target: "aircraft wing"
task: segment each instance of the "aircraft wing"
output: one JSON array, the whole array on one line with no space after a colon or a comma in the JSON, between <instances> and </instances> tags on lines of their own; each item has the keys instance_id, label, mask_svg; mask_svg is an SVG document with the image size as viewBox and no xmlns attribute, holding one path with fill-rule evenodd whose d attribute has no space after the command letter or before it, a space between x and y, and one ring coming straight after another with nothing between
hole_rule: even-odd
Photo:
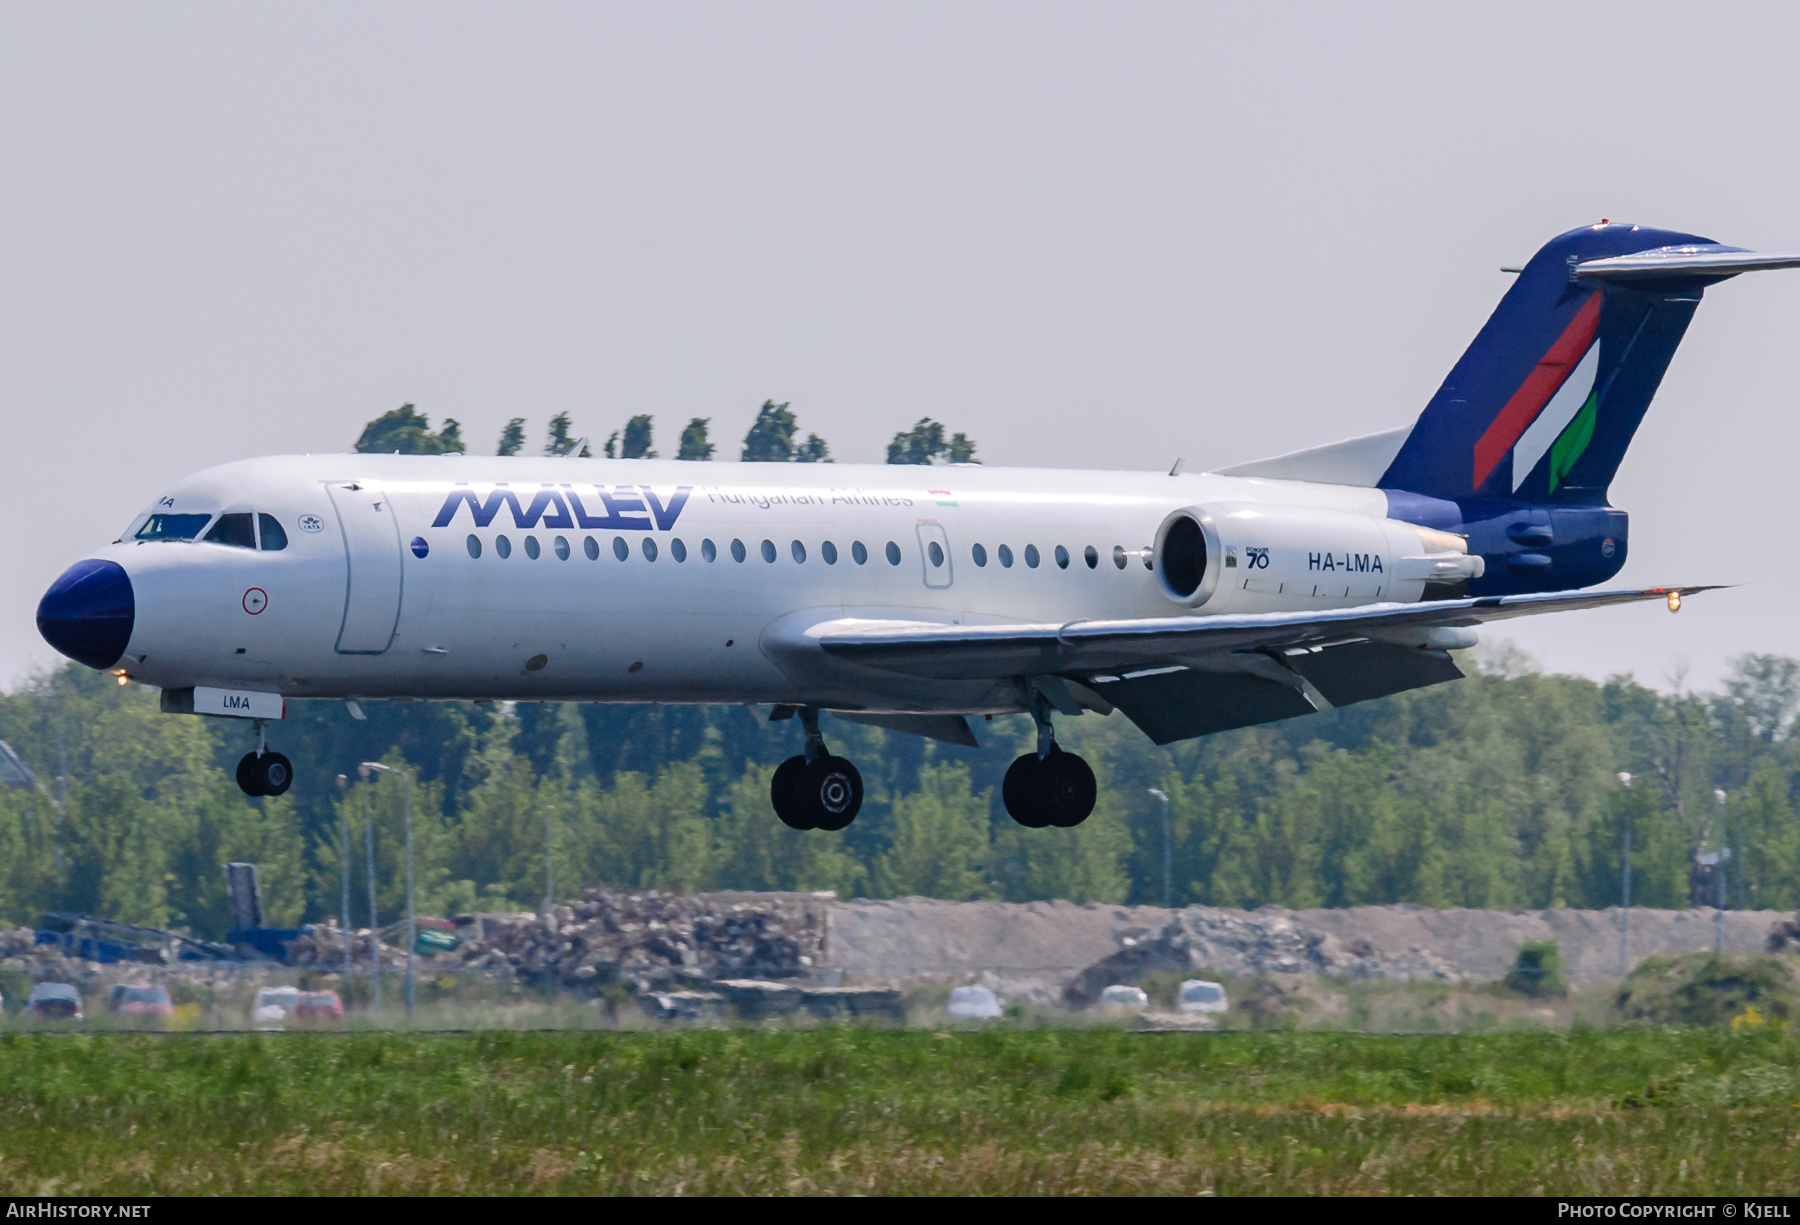
<instances>
[{"instance_id":1,"label":"aircraft wing","mask_svg":"<svg viewBox=\"0 0 1800 1225\"><path fill-rule=\"evenodd\" d=\"M1118 707L1158 743L1303 714L1461 677L1446 649L1474 641L1453 631L1511 617L1684 597L1711 587L1690 586L1482 597L1307 612L1080 621L1065 624L949 625L847 618L813 624L804 632L826 653L852 663L912 676L947 679L1027 677L1064 713Z\"/></svg>"}]
</instances>

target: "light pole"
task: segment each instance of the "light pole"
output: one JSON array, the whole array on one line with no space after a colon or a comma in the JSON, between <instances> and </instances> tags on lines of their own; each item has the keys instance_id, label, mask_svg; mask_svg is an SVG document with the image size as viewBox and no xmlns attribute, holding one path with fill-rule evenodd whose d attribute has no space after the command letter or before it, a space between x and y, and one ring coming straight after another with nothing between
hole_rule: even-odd
<instances>
[{"instance_id":1,"label":"light pole","mask_svg":"<svg viewBox=\"0 0 1800 1225\"><path fill-rule=\"evenodd\" d=\"M344 953L344 970L343 981L347 995L352 969L352 956L349 901L350 879L351 830L347 802L347 775L339 774L336 778L340 793L340 809L342 820L342 837L340 846L341 868L341 919Z\"/></svg>"},{"instance_id":2,"label":"light pole","mask_svg":"<svg viewBox=\"0 0 1800 1225\"><path fill-rule=\"evenodd\" d=\"M542 912L545 916L549 915L554 904L554 873L552 855L552 827L553 805L547 803L545 807L545 820L546 840L545 844L546 862L546 889L543 902Z\"/></svg>"},{"instance_id":3,"label":"light pole","mask_svg":"<svg viewBox=\"0 0 1800 1225\"><path fill-rule=\"evenodd\" d=\"M412 829L410 817L410 797L412 777L410 771L394 768L378 762L364 762L359 768L366 773L371 771L400 775L404 781L403 816L405 835L406 932L405 1004L409 1024L413 1016L415 997L416 920L414 890Z\"/></svg>"},{"instance_id":4,"label":"light pole","mask_svg":"<svg viewBox=\"0 0 1800 1225\"><path fill-rule=\"evenodd\" d=\"M1160 801L1162 814L1163 868L1163 908L1170 908L1172 903L1172 862L1170 808L1170 800L1164 791L1156 788L1149 788L1148 793Z\"/></svg>"},{"instance_id":5,"label":"light pole","mask_svg":"<svg viewBox=\"0 0 1800 1225\"><path fill-rule=\"evenodd\" d=\"M1625 815L1624 848L1622 867L1622 916L1620 958L1620 970L1622 979L1629 974L1629 925L1630 901L1631 812L1628 802ZM1628 791L1632 783L1632 774L1621 771L1617 776L1622 786Z\"/></svg>"},{"instance_id":6,"label":"light pole","mask_svg":"<svg viewBox=\"0 0 1800 1225\"><path fill-rule=\"evenodd\" d=\"M374 840L369 789L364 790L364 824L371 940L372 1010L378 1017L381 1010L381 967L379 957L379 935ZM359 770L366 782L369 771Z\"/></svg>"}]
</instances>

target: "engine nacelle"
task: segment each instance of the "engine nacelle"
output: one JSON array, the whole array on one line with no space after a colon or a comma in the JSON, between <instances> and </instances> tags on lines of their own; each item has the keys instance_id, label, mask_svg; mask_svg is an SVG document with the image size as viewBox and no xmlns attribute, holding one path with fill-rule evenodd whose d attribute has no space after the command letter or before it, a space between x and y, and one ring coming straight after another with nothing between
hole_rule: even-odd
<instances>
[{"instance_id":1,"label":"engine nacelle","mask_svg":"<svg viewBox=\"0 0 1800 1225\"><path fill-rule=\"evenodd\" d=\"M1469 555L1463 537L1395 520L1336 510L1255 503L1218 503L1185 508L1169 515L1158 530L1154 546L1155 570L1164 592L1179 605L1216 612L1258 612L1353 606L1377 602L1417 602L1433 587L1432 598L1448 597L1485 570L1482 557Z\"/></svg>"}]
</instances>

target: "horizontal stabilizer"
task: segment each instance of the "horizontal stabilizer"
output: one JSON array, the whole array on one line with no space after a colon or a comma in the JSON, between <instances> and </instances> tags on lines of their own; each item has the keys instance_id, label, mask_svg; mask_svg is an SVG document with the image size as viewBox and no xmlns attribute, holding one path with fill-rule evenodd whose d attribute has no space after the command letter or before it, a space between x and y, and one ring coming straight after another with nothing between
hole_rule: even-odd
<instances>
[{"instance_id":1,"label":"horizontal stabilizer","mask_svg":"<svg viewBox=\"0 0 1800 1225\"><path fill-rule=\"evenodd\" d=\"M1716 244L1682 244L1577 263L1574 270L1578 277L1623 281L1651 280L1673 276L1699 276L1719 279L1752 271L1800 267L1800 253L1762 253Z\"/></svg>"},{"instance_id":2,"label":"horizontal stabilizer","mask_svg":"<svg viewBox=\"0 0 1800 1225\"><path fill-rule=\"evenodd\" d=\"M1370 488L1375 487L1401 449L1412 429L1411 425L1216 470L1217 474L1236 477L1294 480Z\"/></svg>"}]
</instances>

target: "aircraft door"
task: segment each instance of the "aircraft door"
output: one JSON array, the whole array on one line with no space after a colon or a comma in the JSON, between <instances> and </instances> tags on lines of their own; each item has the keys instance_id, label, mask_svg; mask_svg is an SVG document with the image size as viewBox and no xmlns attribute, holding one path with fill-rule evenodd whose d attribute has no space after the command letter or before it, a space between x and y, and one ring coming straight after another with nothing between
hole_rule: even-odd
<instances>
[{"instance_id":1,"label":"aircraft door","mask_svg":"<svg viewBox=\"0 0 1800 1225\"><path fill-rule=\"evenodd\" d=\"M935 522L920 522L916 529L921 548L924 584L927 588L938 589L950 588L953 581L953 567L949 541L943 527Z\"/></svg>"},{"instance_id":2,"label":"aircraft door","mask_svg":"<svg viewBox=\"0 0 1800 1225\"><path fill-rule=\"evenodd\" d=\"M344 615L335 650L344 654L379 654L386 651L394 638L402 597L402 560L399 529L394 507L387 494L369 482L329 482L328 490L339 518L347 555L347 590Z\"/></svg>"}]
</instances>

